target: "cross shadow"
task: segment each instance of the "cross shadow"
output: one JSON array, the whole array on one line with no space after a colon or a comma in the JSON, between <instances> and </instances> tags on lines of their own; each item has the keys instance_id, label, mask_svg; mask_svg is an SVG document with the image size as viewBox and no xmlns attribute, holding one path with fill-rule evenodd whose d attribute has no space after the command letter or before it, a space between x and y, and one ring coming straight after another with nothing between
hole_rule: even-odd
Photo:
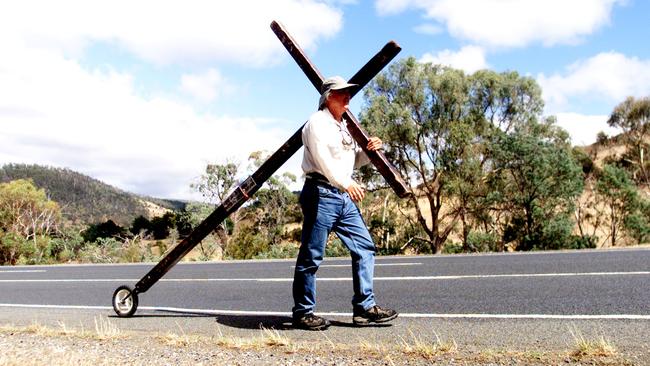
<instances>
[{"instance_id":1,"label":"cross shadow","mask_svg":"<svg viewBox=\"0 0 650 366\"><path fill-rule=\"evenodd\" d=\"M292 324L292 318L287 316L235 315L218 315L215 320L219 324L230 327L242 329L260 329L262 328L280 330L294 330L298 331L303 330L294 328ZM357 326L351 322L347 322L334 320L330 320L332 327L357 328L367 328L371 327L375 328L380 327L388 327L393 326L390 324L374 324L363 326Z\"/></svg>"},{"instance_id":2,"label":"cross shadow","mask_svg":"<svg viewBox=\"0 0 650 366\"><path fill-rule=\"evenodd\" d=\"M214 315L203 314L181 313L164 313L154 313L142 314L132 315L131 318L192 318L197 317L195 318L206 317L214 317ZM109 318L120 318L119 316L112 314L114 315L108 315Z\"/></svg>"}]
</instances>

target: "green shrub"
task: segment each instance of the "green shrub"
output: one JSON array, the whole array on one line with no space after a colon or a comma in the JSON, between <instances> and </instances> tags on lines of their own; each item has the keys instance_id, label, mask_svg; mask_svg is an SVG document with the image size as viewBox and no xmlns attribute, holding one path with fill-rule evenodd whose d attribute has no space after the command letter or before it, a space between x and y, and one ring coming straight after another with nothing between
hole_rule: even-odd
<instances>
[{"instance_id":1,"label":"green shrub","mask_svg":"<svg viewBox=\"0 0 650 366\"><path fill-rule=\"evenodd\" d=\"M475 252L481 252L498 251L498 242L499 240L497 235L493 233L478 231L472 231L468 234L467 243L470 251Z\"/></svg>"},{"instance_id":2,"label":"green shrub","mask_svg":"<svg viewBox=\"0 0 650 366\"><path fill-rule=\"evenodd\" d=\"M463 251L463 247L462 243L449 243L445 245L444 246L442 252L442 253L447 254L455 254L462 253Z\"/></svg>"},{"instance_id":3,"label":"green shrub","mask_svg":"<svg viewBox=\"0 0 650 366\"><path fill-rule=\"evenodd\" d=\"M349 256L349 251L345 245L341 241L338 237L336 237L328 242L325 248L325 257L345 257Z\"/></svg>"},{"instance_id":4,"label":"green shrub","mask_svg":"<svg viewBox=\"0 0 650 366\"><path fill-rule=\"evenodd\" d=\"M8 264L12 265L17 263L18 259L23 255L23 251L25 246L25 239L21 236L15 233L11 232L4 232L0 230L0 265Z\"/></svg>"},{"instance_id":5,"label":"green shrub","mask_svg":"<svg viewBox=\"0 0 650 366\"><path fill-rule=\"evenodd\" d=\"M270 250L270 246L265 236L254 230L254 228L248 227L242 227L230 241L224 251L224 258L233 259L250 259L263 252Z\"/></svg>"},{"instance_id":6,"label":"green shrub","mask_svg":"<svg viewBox=\"0 0 650 366\"><path fill-rule=\"evenodd\" d=\"M283 242L271 246L270 250L260 253L254 256L255 259L285 259L296 258L299 250L299 245L289 242Z\"/></svg>"},{"instance_id":7,"label":"green shrub","mask_svg":"<svg viewBox=\"0 0 650 366\"><path fill-rule=\"evenodd\" d=\"M87 244L79 253L79 258L82 262L93 263L118 263L119 253L122 243L114 238L98 238L96 242Z\"/></svg>"},{"instance_id":8,"label":"green shrub","mask_svg":"<svg viewBox=\"0 0 650 366\"><path fill-rule=\"evenodd\" d=\"M588 235L582 236L577 235L573 235L569 244L566 249L591 249L596 248L598 240L597 236Z\"/></svg>"}]
</instances>

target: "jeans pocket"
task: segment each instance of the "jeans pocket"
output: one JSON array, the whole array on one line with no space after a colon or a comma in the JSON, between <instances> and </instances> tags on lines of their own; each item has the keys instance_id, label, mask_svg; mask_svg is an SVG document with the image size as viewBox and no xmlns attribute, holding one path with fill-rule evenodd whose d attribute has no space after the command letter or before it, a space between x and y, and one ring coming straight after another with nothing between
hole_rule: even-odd
<instances>
[{"instance_id":1,"label":"jeans pocket","mask_svg":"<svg viewBox=\"0 0 650 366\"><path fill-rule=\"evenodd\" d=\"M337 197L335 193L332 190L332 188L322 187L324 186L318 186L318 193L320 197L325 198L335 198Z\"/></svg>"}]
</instances>

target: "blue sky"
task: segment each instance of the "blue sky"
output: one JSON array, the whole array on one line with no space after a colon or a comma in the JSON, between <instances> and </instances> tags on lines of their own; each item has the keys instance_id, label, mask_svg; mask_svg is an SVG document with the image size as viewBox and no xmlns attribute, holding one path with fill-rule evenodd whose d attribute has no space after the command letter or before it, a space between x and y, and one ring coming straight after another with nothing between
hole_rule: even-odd
<instances>
[{"instance_id":1,"label":"blue sky","mask_svg":"<svg viewBox=\"0 0 650 366\"><path fill-rule=\"evenodd\" d=\"M403 48L398 58L413 56L422 62L444 63L471 73L479 69L513 70L536 79L543 89L547 115L557 115L558 123L569 131L575 145L591 144L600 130L615 134L605 123L611 110L627 96L650 96L650 2L637 0L444 0L214 1L33 1L27 0L0 4L0 126L0 163L35 163L76 170L131 192L167 198L197 198L188 187L202 172L206 164L237 160L245 166L248 153L257 150L275 151L314 111L319 96L271 32L269 25L274 18L284 24L324 75L351 76L389 40L396 40ZM301 150L281 169L300 175ZM361 94L350 105L357 114L364 104Z\"/></svg>"}]
</instances>

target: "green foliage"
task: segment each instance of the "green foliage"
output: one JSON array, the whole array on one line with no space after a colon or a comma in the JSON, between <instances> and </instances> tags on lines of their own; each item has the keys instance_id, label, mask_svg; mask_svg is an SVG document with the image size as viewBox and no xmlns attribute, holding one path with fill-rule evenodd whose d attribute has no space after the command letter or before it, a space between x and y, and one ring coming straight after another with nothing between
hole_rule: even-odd
<instances>
[{"instance_id":1,"label":"green foliage","mask_svg":"<svg viewBox=\"0 0 650 366\"><path fill-rule=\"evenodd\" d=\"M252 258L256 259L285 259L296 258L299 250L299 244L288 242L281 242L270 247L270 250L257 254Z\"/></svg>"},{"instance_id":2,"label":"green foliage","mask_svg":"<svg viewBox=\"0 0 650 366\"><path fill-rule=\"evenodd\" d=\"M232 240L232 242L224 249L224 258L237 259L250 259L264 252L268 252L271 248L271 246L264 235L262 235L252 227L246 226L240 229Z\"/></svg>"},{"instance_id":3,"label":"green foliage","mask_svg":"<svg viewBox=\"0 0 650 366\"><path fill-rule=\"evenodd\" d=\"M150 220L145 217L141 215L134 219L129 230L130 231L132 235L137 235L143 232L147 233L151 231L152 229L152 225Z\"/></svg>"},{"instance_id":4,"label":"green foliage","mask_svg":"<svg viewBox=\"0 0 650 366\"><path fill-rule=\"evenodd\" d=\"M154 217L151 221L151 233L154 239L158 240L167 238L170 233L170 229L174 228L176 223L174 213L168 212L160 217Z\"/></svg>"},{"instance_id":5,"label":"green foliage","mask_svg":"<svg viewBox=\"0 0 650 366\"><path fill-rule=\"evenodd\" d=\"M346 246L345 246L337 236L328 241L325 248L325 257L349 257L350 253Z\"/></svg>"},{"instance_id":6,"label":"green foliage","mask_svg":"<svg viewBox=\"0 0 650 366\"><path fill-rule=\"evenodd\" d=\"M175 213L175 221L176 229L180 238L185 238L190 234L193 229L192 220L191 214L185 209Z\"/></svg>"},{"instance_id":7,"label":"green foliage","mask_svg":"<svg viewBox=\"0 0 650 366\"><path fill-rule=\"evenodd\" d=\"M411 197L411 207L415 208L415 220L426 235L417 239L418 243L429 243L428 252L439 252L458 221L462 223L464 232L468 233L473 226L485 219L484 212L492 207L485 198L489 193L485 183L493 172L488 151L494 135L509 133L515 128L535 120L542 114L541 89L532 78L522 77L514 72L497 73L485 70L467 76L462 71L436 65L418 63L413 57L392 65L389 71L378 76L366 90L367 107L363 111L362 122L369 132L382 138L387 156L408 180L415 195ZM417 197L425 199L428 210L419 209ZM449 212L443 212L442 206L453 207Z\"/></svg>"},{"instance_id":8,"label":"green foliage","mask_svg":"<svg viewBox=\"0 0 650 366\"><path fill-rule=\"evenodd\" d=\"M115 238L98 238L96 242L92 243L87 243L79 252L77 257L81 262L92 263L127 263L147 261L154 261L159 259L153 255L149 246L137 238L122 241Z\"/></svg>"},{"instance_id":9,"label":"green foliage","mask_svg":"<svg viewBox=\"0 0 650 366\"><path fill-rule=\"evenodd\" d=\"M107 220L106 222L95 224L90 224L86 230L85 229L81 234L86 242L95 242L99 239L112 238L124 237L126 234L126 230L111 220Z\"/></svg>"},{"instance_id":10,"label":"green foliage","mask_svg":"<svg viewBox=\"0 0 650 366\"><path fill-rule=\"evenodd\" d=\"M200 193L211 203L218 204L222 202L230 191L238 184L236 179L239 171L239 164L232 161L229 161L224 164L208 164L204 173L197 182L191 185L191 188Z\"/></svg>"},{"instance_id":11,"label":"green foliage","mask_svg":"<svg viewBox=\"0 0 650 366\"><path fill-rule=\"evenodd\" d=\"M650 237L650 224L649 220L650 218L646 210L642 211L638 210L625 217L624 222L624 226L626 233L634 239L637 244L645 243Z\"/></svg>"},{"instance_id":12,"label":"green foliage","mask_svg":"<svg viewBox=\"0 0 650 366\"><path fill-rule=\"evenodd\" d=\"M596 236L589 235L581 236L577 235L573 235L570 245L565 249L591 249L596 248L598 240Z\"/></svg>"},{"instance_id":13,"label":"green foliage","mask_svg":"<svg viewBox=\"0 0 650 366\"><path fill-rule=\"evenodd\" d=\"M585 153L583 149L576 147L572 148L572 154L574 159L582 168L583 175L586 177L593 175L597 169L591 157L586 153Z\"/></svg>"},{"instance_id":14,"label":"green foliage","mask_svg":"<svg viewBox=\"0 0 650 366\"><path fill-rule=\"evenodd\" d=\"M19 179L6 183L0 183L0 229L6 231L14 232L28 239L33 236L38 235L46 235L54 231L60 216L60 212L59 205L48 198L44 190L38 188L29 180Z\"/></svg>"},{"instance_id":15,"label":"green foliage","mask_svg":"<svg viewBox=\"0 0 650 366\"><path fill-rule=\"evenodd\" d=\"M286 224L302 220L302 215L298 203L298 196L288 189L288 185L295 182L296 178L293 174L286 173L281 176L277 175L272 176L266 181L265 186L258 190L252 198L252 202L242 210L242 215L270 247L283 241L286 237L284 228ZM254 168L259 167L264 161L262 152L254 152L249 159Z\"/></svg>"},{"instance_id":16,"label":"green foliage","mask_svg":"<svg viewBox=\"0 0 650 366\"><path fill-rule=\"evenodd\" d=\"M46 262L51 256L50 234L56 234L61 212L57 203L48 199L45 191L36 187L30 180L19 179L6 183L0 183L0 260L0 264L9 263L33 264Z\"/></svg>"},{"instance_id":17,"label":"green foliage","mask_svg":"<svg viewBox=\"0 0 650 366\"><path fill-rule=\"evenodd\" d=\"M649 150L648 137L650 130L650 97L636 99L633 97L628 97L627 99L615 107L608 120L610 126L619 128L624 131L623 138L626 145L627 149L621 160L636 182L650 183L649 164L646 156Z\"/></svg>"},{"instance_id":18,"label":"green foliage","mask_svg":"<svg viewBox=\"0 0 650 366\"><path fill-rule=\"evenodd\" d=\"M507 210L508 216L504 231L504 242L514 241L518 250L563 248L570 244L572 227L570 218L575 198L583 191L583 184L581 168L573 158L565 142L566 136L558 135L551 125L540 124L531 122L511 134L501 134L496 137L490 151L495 167L495 173L490 180L493 204Z\"/></svg>"},{"instance_id":19,"label":"green foliage","mask_svg":"<svg viewBox=\"0 0 650 366\"><path fill-rule=\"evenodd\" d=\"M468 236L467 241L467 246L470 252L482 252L497 251L498 249L499 239L497 234L488 232L476 231L471 231Z\"/></svg>"},{"instance_id":20,"label":"green foliage","mask_svg":"<svg viewBox=\"0 0 650 366\"><path fill-rule=\"evenodd\" d=\"M443 249L442 253L447 254L459 254L464 252L463 246L462 243L456 243L452 242L452 243L447 244Z\"/></svg>"},{"instance_id":21,"label":"green foliage","mask_svg":"<svg viewBox=\"0 0 650 366\"><path fill-rule=\"evenodd\" d=\"M0 231L0 264L8 264L12 265L16 264L19 258L25 255L23 254L30 249L26 239L16 233Z\"/></svg>"},{"instance_id":22,"label":"green foliage","mask_svg":"<svg viewBox=\"0 0 650 366\"><path fill-rule=\"evenodd\" d=\"M59 263L73 261L77 259L80 252L85 246L87 244L83 238L80 231L74 227L66 227L55 236L51 238L52 255L52 259Z\"/></svg>"},{"instance_id":23,"label":"green foliage","mask_svg":"<svg viewBox=\"0 0 650 366\"><path fill-rule=\"evenodd\" d=\"M602 172L598 178L596 186L597 192L602 196L608 211L610 226L610 245L615 246L623 231L625 231L638 242L642 242L647 238L650 231L649 221L650 213L649 203L639 195L637 187L627 171L622 168L611 165L605 165Z\"/></svg>"}]
</instances>

